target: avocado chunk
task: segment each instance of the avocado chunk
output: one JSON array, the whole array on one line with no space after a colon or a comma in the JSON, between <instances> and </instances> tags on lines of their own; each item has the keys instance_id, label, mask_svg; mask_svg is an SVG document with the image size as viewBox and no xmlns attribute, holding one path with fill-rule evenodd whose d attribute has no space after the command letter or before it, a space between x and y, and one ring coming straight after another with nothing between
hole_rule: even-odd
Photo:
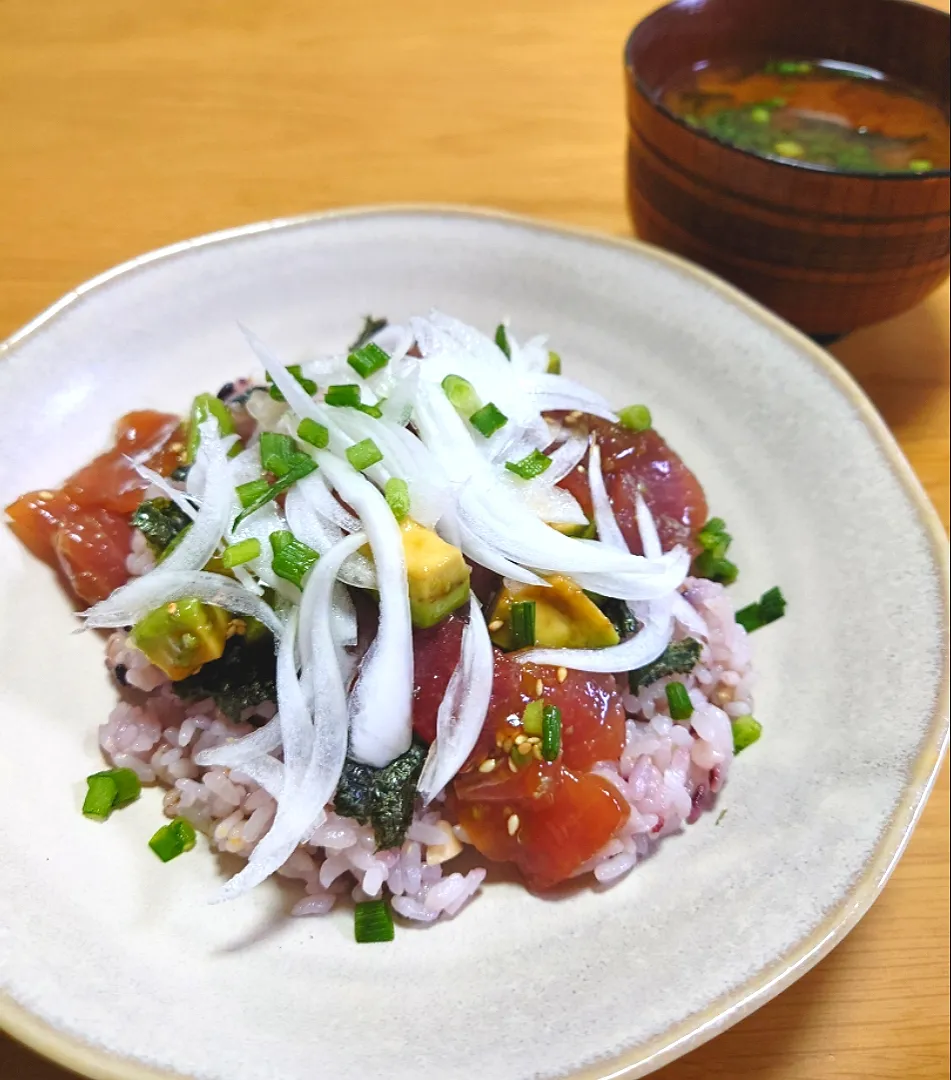
<instances>
[{"instance_id":1,"label":"avocado chunk","mask_svg":"<svg viewBox=\"0 0 951 1080\"><path fill-rule=\"evenodd\" d=\"M549 586L520 586L516 589L505 588L500 592L492 612L489 625L493 642L504 649L513 649L514 643L511 622L511 609L513 602L535 601L535 643L542 648L596 648L613 646L619 643L618 633L611 621L573 580L562 575L546 576Z\"/></svg>"},{"instance_id":2,"label":"avocado chunk","mask_svg":"<svg viewBox=\"0 0 951 1080\"><path fill-rule=\"evenodd\" d=\"M406 562L412 622L415 627L423 629L433 626L468 600L470 572L460 550L447 543L432 530L426 528L406 517L400 525Z\"/></svg>"},{"instance_id":3,"label":"avocado chunk","mask_svg":"<svg viewBox=\"0 0 951 1080\"><path fill-rule=\"evenodd\" d=\"M204 663L218 659L222 656L229 631L230 614L221 607L205 604L193 597L170 602L144 616L132 629L132 643L173 680L181 680L198 671Z\"/></svg>"},{"instance_id":4,"label":"avocado chunk","mask_svg":"<svg viewBox=\"0 0 951 1080\"><path fill-rule=\"evenodd\" d=\"M574 538L581 538L592 539L596 537L597 531L593 522L589 521L586 525L558 524L550 524L550 527L564 535Z\"/></svg>"}]
</instances>

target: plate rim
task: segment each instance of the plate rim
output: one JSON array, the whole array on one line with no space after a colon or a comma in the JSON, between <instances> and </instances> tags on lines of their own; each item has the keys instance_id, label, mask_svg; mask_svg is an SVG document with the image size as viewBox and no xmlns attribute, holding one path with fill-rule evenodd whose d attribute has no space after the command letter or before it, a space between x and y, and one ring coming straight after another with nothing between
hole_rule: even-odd
<instances>
[{"instance_id":1,"label":"plate rim","mask_svg":"<svg viewBox=\"0 0 951 1080\"><path fill-rule=\"evenodd\" d=\"M0 361L89 294L151 265L195 250L274 231L307 227L325 222L382 217L458 218L506 225L619 250L639 250L711 289L805 354L814 366L852 405L911 503L928 540L945 610L942 671L930 723L903 794L870 859L845 896L798 945L738 987L636 1048L574 1071L569 1080L635 1080L661 1068L739 1022L805 974L843 940L877 899L900 859L928 799L948 749L951 670L948 617L951 606L951 575L947 537L938 514L891 431L858 382L828 353L788 323L713 273L665 250L633 237L619 237L586 228L493 209L436 203L388 203L332 209L260 221L205 234L155 249L123 262L78 285L0 343ZM51 1025L0 989L0 1030L40 1055L91 1080L194 1080L189 1076L116 1054Z\"/></svg>"}]
</instances>

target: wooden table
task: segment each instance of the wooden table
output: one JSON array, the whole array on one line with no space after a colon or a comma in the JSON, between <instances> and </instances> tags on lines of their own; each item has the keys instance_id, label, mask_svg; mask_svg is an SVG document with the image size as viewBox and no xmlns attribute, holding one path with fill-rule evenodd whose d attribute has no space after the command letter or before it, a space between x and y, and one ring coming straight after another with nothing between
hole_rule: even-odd
<instances>
[{"instance_id":1,"label":"wooden table","mask_svg":"<svg viewBox=\"0 0 951 1080\"><path fill-rule=\"evenodd\" d=\"M328 207L391 201L440 201L496 207L624 235L621 47L629 27L654 5L650 0L487 0L466 4L432 0L201 0L163 0L6 0L0 7L0 284L0 337L5 336L79 282L133 255L190 236L237 224ZM874 910L835 952L792 988L734 1029L659 1073L663 1080L833 1080L933 1080L948 1076L949 788L946 768L906 854ZM833 350L858 378L891 426L948 526L949 502L948 284L924 305L900 319L857 333ZM66 1075L0 1036L0 1074L21 1080L62 1080Z\"/></svg>"}]
</instances>

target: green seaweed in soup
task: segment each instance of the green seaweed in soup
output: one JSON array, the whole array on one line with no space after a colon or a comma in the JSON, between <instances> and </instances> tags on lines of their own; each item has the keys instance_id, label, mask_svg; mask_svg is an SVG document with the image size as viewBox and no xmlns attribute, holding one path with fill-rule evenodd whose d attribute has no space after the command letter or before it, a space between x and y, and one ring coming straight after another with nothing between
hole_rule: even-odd
<instances>
[{"instance_id":1,"label":"green seaweed in soup","mask_svg":"<svg viewBox=\"0 0 951 1080\"><path fill-rule=\"evenodd\" d=\"M871 69L824 60L772 59L755 61L704 64L673 80L660 96L663 104L673 113L718 140L765 157L790 159L850 172L922 172L949 168L950 121L938 103L912 88Z\"/></svg>"}]
</instances>

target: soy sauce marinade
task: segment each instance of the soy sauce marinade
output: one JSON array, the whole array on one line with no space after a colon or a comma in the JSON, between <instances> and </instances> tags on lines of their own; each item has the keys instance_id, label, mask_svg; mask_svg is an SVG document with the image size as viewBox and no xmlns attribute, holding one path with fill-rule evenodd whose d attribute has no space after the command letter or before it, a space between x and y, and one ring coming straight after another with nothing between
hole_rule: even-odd
<instances>
[{"instance_id":1,"label":"soy sauce marinade","mask_svg":"<svg viewBox=\"0 0 951 1080\"><path fill-rule=\"evenodd\" d=\"M723 142L765 157L791 159L850 172L921 172L949 168L949 118L938 103L919 91L871 69L824 60L762 60L713 62L697 66L669 84L660 97L663 105L675 115Z\"/></svg>"}]
</instances>

